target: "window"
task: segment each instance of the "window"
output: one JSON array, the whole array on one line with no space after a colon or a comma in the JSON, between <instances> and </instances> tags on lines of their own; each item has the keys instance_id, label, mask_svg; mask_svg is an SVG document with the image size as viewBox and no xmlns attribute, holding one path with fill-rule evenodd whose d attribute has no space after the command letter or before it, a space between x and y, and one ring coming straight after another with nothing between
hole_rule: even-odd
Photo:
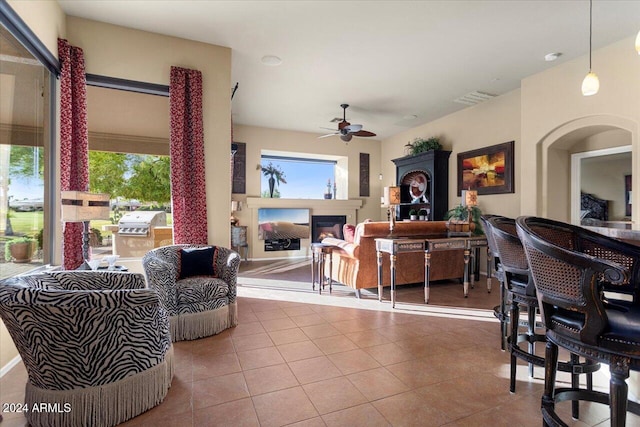
<instances>
[{"instance_id":1,"label":"window","mask_svg":"<svg viewBox=\"0 0 640 427\"><path fill-rule=\"evenodd\" d=\"M3 14L0 29L0 84L2 95L0 99L0 247L2 251L0 258L4 263L13 262L12 268L2 268L1 278L25 272L51 260L51 253L48 247L52 230L51 217L44 207L50 196L49 166L51 149L50 109L53 99L51 88L53 74L4 26L10 24ZM20 245L23 249L22 253L17 252Z\"/></svg>"},{"instance_id":2,"label":"window","mask_svg":"<svg viewBox=\"0 0 640 427\"><path fill-rule=\"evenodd\" d=\"M123 256L139 256L138 251L145 249L140 237L131 238L128 242L113 234L114 226L127 211L136 210L164 211L167 225L172 225L170 202L169 119L169 98L161 94L150 94L132 90L117 90L121 87L101 86L105 82L112 84L116 79L87 75L87 104L89 135L89 167L90 191L111 194L111 220L91 221L92 234L90 242L92 249L92 257L99 258L116 250L116 254ZM166 225L160 221L159 226Z\"/></svg>"},{"instance_id":3,"label":"window","mask_svg":"<svg viewBox=\"0 0 640 427\"><path fill-rule=\"evenodd\" d=\"M285 183L281 182L274 185L273 198L302 199L347 199L347 176L346 157L270 151L263 150L261 157L261 165L263 172L261 178L261 197L270 197L269 173L264 173L265 169L270 169L282 172Z\"/></svg>"}]
</instances>

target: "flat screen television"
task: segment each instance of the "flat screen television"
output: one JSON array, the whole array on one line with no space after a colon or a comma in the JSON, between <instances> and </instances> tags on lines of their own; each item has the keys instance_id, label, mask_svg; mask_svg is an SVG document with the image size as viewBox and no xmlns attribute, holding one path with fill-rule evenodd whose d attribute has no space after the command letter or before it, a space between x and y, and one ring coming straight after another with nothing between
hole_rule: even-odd
<instances>
[{"instance_id":1,"label":"flat screen television","mask_svg":"<svg viewBox=\"0 0 640 427\"><path fill-rule=\"evenodd\" d=\"M310 229L309 220L310 210L303 208L260 208L258 211L258 229L259 239L263 240L286 239L310 239Z\"/></svg>"}]
</instances>

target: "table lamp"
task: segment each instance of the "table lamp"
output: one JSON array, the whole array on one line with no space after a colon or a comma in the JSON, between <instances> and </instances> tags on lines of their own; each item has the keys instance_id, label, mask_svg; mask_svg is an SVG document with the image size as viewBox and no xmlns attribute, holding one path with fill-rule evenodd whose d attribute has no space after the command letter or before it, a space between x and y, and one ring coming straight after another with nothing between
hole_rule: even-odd
<instances>
[{"instance_id":1,"label":"table lamp","mask_svg":"<svg viewBox=\"0 0 640 427\"><path fill-rule=\"evenodd\" d=\"M400 187L395 186L384 187L383 206L388 207L389 211L389 223L390 235L393 235L395 224L395 207L401 203L400 192Z\"/></svg>"},{"instance_id":2,"label":"table lamp","mask_svg":"<svg viewBox=\"0 0 640 427\"><path fill-rule=\"evenodd\" d=\"M478 202L478 193L476 190L472 190L462 190L462 202L461 200L462 205L467 207L468 215L467 220L471 225L472 221L472 215L471 213L472 207L477 206Z\"/></svg>"},{"instance_id":3,"label":"table lamp","mask_svg":"<svg viewBox=\"0 0 640 427\"><path fill-rule=\"evenodd\" d=\"M61 191L61 203L62 207L61 220L64 222L83 222L83 240L82 251L84 260L89 260L89 221L96 220L110 219L109 194L78 191Z\"/></svg>"}]
</instances>

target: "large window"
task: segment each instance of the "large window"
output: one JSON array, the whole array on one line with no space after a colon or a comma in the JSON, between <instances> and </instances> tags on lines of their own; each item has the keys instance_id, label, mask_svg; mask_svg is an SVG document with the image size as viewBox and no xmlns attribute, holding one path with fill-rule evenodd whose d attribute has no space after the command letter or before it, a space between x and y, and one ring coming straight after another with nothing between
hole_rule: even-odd
<instances>
[{"instance_id":1,"label":"large window","mask_svg":"<svg viewBox=\"0 0 640 427\"><path fill-rule=\"evenodd\" d=\"M269 179L272 175L277 179L273 191L273 198L302 199L347 199L346 157L307 154L303 153L290 153L264 150L261 159L262 176L261 181L261 197L271 197ZM285 180L278 184L278 175Z\"/></svg>"},{"instance_id":2,"label":"large window","mask_svg":"<svg viewBox=\"0 0 640 427\"><path fill-rule=\"evenodd\" d=\"M52 103L50 86L51 82L51 72L23 46L4 26L0 26L0 249L0 260L5 264L0 278L22 273L50 260L50 251L46 250L51 231L50 218L45 209L48 205L50 184L48 164L51 152L50 137L49 109Z\"/></svg>"}]
</instances>

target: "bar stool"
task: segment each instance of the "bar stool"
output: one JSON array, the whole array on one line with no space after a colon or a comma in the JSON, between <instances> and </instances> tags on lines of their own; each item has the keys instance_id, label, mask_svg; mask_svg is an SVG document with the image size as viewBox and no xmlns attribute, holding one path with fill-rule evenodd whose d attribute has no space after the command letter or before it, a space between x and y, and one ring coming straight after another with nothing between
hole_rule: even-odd
<instances>
[{"instance_id":1,"label":"bar stool","mask_svg":"<svg viewBox=\"0 0 640 427\"><path fill-rule=\"evenodd\" d=\"M535 342L546 342L546 334L536 332L536 316L538 308L538 299L534 283L523 247L517 233L515 219L500 217L495 217L488 220L503 268L508 301L511 300L511 333L508 341L511 358L510 369L510 391L515 393L517 358L528 362L529 376L534 376L534 366L545 366L545 358L535 355ZM599 370L599 364L588 359L581 363L578 355L571 353L569 362L560 362L558 369L570 373L572 385L578 386L579 382L579 374L587 374L587 389L592 390L592 372ZM520 307L527 310L526 332L520 332ZM579 415L578 401L573 401L572 406L572 414L576 419ZM525 342L529 345L527 349L521 348L519 344Z\"/></svg>"},{"instance_id":2,"label":"bar stool","mask_svg":"<svg viewBox=\"0 0 640 427\"><path fill-rule=\"evenodd\" d=\"M545 355L545 385L541 408L545 426L566 426L555 411L555 403L567 400L584 400L610 405L610 425L614 427L626 426L626 411L640 415L640 404L628 401L628 390L626 382L630 370L640 370L640 308L638 287L640 283L640 248L590 231L583 228L543 218L521 217L517 219L517 231L522 241L540 302L540 308L547 339ZM609 394L579 388L578 384L572 384L571 388L556 388L555 382L558 365L558 347L564 348L575 354L609 364L611 376ZM630 295L630 301L606 298L607 290Z\"/></svg>"},{"instance_id":3,"label":"bar stool","mask_svg":"<svg viewBox=\"0 0 640 427\"><path fill-rule=\"evenodd\" d=\"M500 304L493 308L494 315L500 322L500 327L501 339L500 346L503 351L507 349L507 345L509 316L506 310L506 295L504 279L504 272L501 265L495 241L492 234L492 228L488 221L490 218L499 217L499 215L482 215L480 218L486 235L488 244L487 251L488 268L487 275L487 280L490 281L492 276L499 282L500 298Z\"/></svg>"}]
</instances>

